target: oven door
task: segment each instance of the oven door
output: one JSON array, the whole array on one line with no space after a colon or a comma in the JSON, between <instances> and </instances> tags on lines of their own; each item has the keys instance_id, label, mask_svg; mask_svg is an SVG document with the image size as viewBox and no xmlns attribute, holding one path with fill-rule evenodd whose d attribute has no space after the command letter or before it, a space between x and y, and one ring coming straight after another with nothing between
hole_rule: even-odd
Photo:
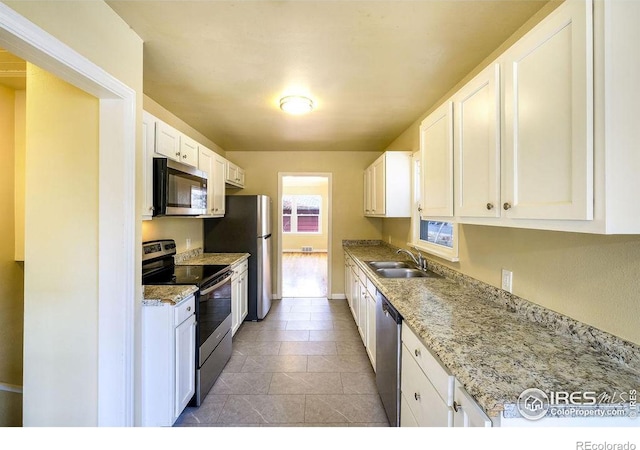
<instances>
[{"instance_id":1,"label":"oven door","mask_svg":"<svg viewBox=\"0 0 640 450\"><path fill-rule=\"evenodd\" d=\"M229 331L231 328L231 280L232 272L230 271L210 284L201 286L198 305L196 312L197 319L198 359L198 365L202 366L207 359Z\"/></svg>"}]
</instances>

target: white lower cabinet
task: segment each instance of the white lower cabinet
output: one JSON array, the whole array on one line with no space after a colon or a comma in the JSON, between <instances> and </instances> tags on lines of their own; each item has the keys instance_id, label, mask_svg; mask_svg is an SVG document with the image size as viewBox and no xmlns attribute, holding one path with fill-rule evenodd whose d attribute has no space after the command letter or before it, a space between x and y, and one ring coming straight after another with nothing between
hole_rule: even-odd
<instances>
[{"instance_id":1,"label":"white lower cabinet","mask_svg":"<svg viewBox=\"0 0 640 450\"><path fill-rule=\"evenodd\" d=\"M144 306L142 312L142 426L172 426L195 393L195 333L196 329L195 312L195 297L192 295L175 305Z\"/></svg>"},{"instance_id":2,"label":"white lower cabinet","mask_svg":"<svg viewBox=\"0 0 640 450\"><path fill-rule=\"evenodd\" d=\"M492 427L492 421L478 405L475 401L456 380L456 387L454 395L454 399L453 408L454 412L453 419L453 427Z\"/></svg>"},{"instance_id":3,"label":"white lower cabinet","mask_svg":"<svg viewBox=\"0 0 640 450\"><path fill-rule=\"evenodd\" d=\"M403 322L402 329L401 408L401 425L405 414L410 415L406 420L409 424L415 420L416 426L427 427L448 427L453 425L453 400L454 378L429 351L420 341L407 325Z\"/></svg>"},{"instance_id":4,"label":"white lower cabinet","mask_svg":"<svg viewBox=\"0 0 640 450\"><path fill-rule=\"evenodd\" d=\"M233 273L231 280L232 290L232 336L235 334L246 317L248 312L248 262L245 260L237 264L232 267Z\"/></svg>"}]
</instances>

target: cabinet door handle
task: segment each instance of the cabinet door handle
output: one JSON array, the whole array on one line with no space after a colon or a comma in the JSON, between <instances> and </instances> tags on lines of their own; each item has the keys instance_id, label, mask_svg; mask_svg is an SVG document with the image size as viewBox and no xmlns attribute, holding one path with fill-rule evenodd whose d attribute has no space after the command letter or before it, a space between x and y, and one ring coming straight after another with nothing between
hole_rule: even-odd
<instances>
[{"instance_id":1,"label":"cabinet door handle","mask_svg":"<svg viewBox=\"0 0 640 450\"><path fill-rule=\"evenodd\" d=\"M491 203L487 203L486 206L487 210L492 210L494 207L495 206Z\"/></svg>"},{"instance_id":2,"label":"cabinet door handle","mask_svg":"<svg viewBox=\"0 0 640 450\"><path fill-rule=\"evenodd\" d=\"M455 401L453 403L453 408L456 413L460 411L462 409L462 405L461 405Z\"/></svg>"},{"instance_id":3,"label":"cabinet door handle","mask_svg":"<svg viewBox=\"0 0 640 450\"><path fill-rule=\"evenodd\" d=\"M416 401L419 401L421 397L420 398L420 394L416 392L415 394L414 392L414 397Z\"/></svg>"},{"instance_id":4,"label":"cabinet door handle","mask_svg":"<svg viewBox=\"0 0 640 450\"><path fill-rule=\"evenodd\" d=\"M187 307L186 311L187 309L187 311L191 311L191 307L189 307L191 306Z\"/></svg>"},{"instance_id":5,"label":"cabinet door handle","mask_svg":"<svg viewBox=\"0 0 640 450\"><path fill-rule=\"evenodd\" d=\"M176 154L174 154L178 157L180 157L180 152L176 152Z\"/></svg>"},{"instance_id":6,"label":"cabinet door handle","mask_svg":"<svg viewBox=\"0 0 640 450\"><path fill-rule=\"evenodd\" d=\"M419 349L415 349L414 352L415 356L418 357L419 357L421 352L420 351Z\"/></svg>"},{"instance_id":7,"label":"cabinet door handle","mask_svg":"<svg viewBox=\"0 0 640 450\"><path fill-rule=\"evenodd\" d=\"M421 206L418 207L418 212L422 212L422 210L423 210Z\"/></svg>"},{"instance_id":8,"label":"cabinet door handle","mask_svg":"<svg viewBox=\"0 0 640 450\"><path fill-rule=\"evenodd\" d=\"M506 210L512 209L510 208L512 207L510 203L506 202L503 205L503 209Z\"/></svg>"}]
</instances>

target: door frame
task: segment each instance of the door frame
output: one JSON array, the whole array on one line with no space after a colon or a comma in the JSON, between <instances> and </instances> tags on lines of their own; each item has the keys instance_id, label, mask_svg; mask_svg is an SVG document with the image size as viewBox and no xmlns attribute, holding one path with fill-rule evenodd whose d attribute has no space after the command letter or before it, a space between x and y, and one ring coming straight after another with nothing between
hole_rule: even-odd
<instances>
[{"instance_id":1,"label":"door frame","mask_svg":"<svg viewBox=\"0 0 640 450\"><path fill-rule=\"evenodd\" d=\"M135 405L134 367L135 363L136 298L141 296L141 287L136 291L135 277L136 271L136 191L135 187L136 137L136 92L92 62L6 5L0 3L0 46L19 57L36 65L76 87L99 99L99 128L98 269L98 335L97 426L133 426Z\"/></svg>"},{"instance_id":2,"label":"door frame","mask_svg":"<svg viewBox=\"0 0 640 450\"><path fill-rule=\"evenodd\" d=\"M322 172L278 172L278 188L277 211L276 209L278 227L277 262L277 271L276 292L273 298L282 299L282 286L283 282L282 271L282 213L283 177L321 177L327 179L328 186L327 217L328 228L327 233L327 297L331 299L333 295L331 291L332 269L332 173Z\"/></svg>"}]
</instances>

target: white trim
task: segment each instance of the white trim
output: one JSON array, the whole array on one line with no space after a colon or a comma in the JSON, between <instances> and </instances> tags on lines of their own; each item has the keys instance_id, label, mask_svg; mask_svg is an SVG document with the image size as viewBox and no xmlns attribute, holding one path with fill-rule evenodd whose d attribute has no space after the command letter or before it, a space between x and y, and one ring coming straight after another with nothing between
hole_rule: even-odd
<instances>
[{"instance_id":1,"label":"white trim","mask_svg":"<svg viewBox=\"0 0 640 450\"><path fill-rule=\"evenodd\" d=\"M0 391L16 393L21 394L23 393L23 387L19 385L15 385L6 383L1 383L0 381Z\"/></svg>"},{"instance_id":2,"label":"white trim","mask_svg":"<svg viewBox=\"0 0 640 450\"><path fill-rule=\"evenodd\" d=\"M0 3L0 46L20 57L33 63L75 86L100 99L99 202L99 225L98 348L98 426L132 426L134 422L134 406L135 254L135 178L136 92L74 50L26 19L4 4Z\"/></svg>"},{"instance_id":3,"label":"white trim","mask_svg":"<svg viewBox=\"0 0 640 450\"><path fill-rule=\"evenodd\" d=\"M328 190L327 211L326 211L328 227L327 228L327 289L328 296L331 290L332 282L332 188L332 173L304 172L278 172L278 191L277 206L278 226L277 271L276 292L273 298L282 298L282 239L283 235L282 228L282 204L283 182L283 177L289 176L304 177L322 177L327 178Z\"/></svg>"}]
</instances>

